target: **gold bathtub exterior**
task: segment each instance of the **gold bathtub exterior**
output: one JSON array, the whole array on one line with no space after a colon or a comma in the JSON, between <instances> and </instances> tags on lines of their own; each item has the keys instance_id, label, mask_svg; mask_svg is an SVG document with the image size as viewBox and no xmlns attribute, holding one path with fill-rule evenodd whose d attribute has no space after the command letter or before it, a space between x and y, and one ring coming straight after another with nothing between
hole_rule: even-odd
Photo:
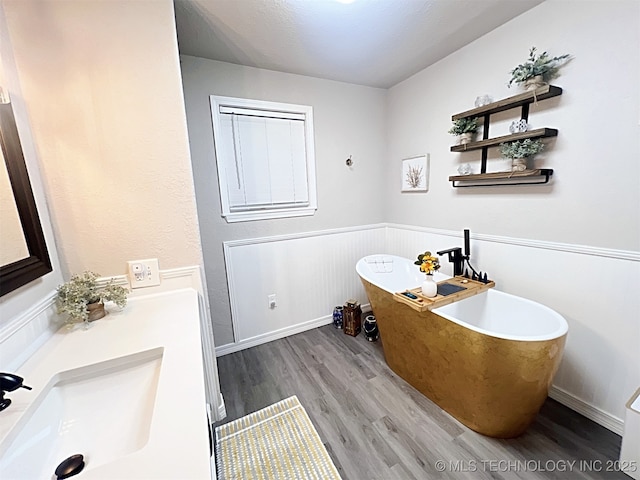
<instances>
[{"instance_id":1,"label":"gold bathtub exterior","mask_svg":"<svg viewBox=\"0 0 640 480\"><path fill-rule=\"evenodd\" d=\"M394 301L391 294L361 278L377 321L386 361L393 371L459 421L474 431L495 438L511 438L522 434L534 420L546 398L552 381L561 360L566 336L546 341L520 341L497 338L468 329L430 311L418 312L403 304Z\"/></svg>"}]
</instances>

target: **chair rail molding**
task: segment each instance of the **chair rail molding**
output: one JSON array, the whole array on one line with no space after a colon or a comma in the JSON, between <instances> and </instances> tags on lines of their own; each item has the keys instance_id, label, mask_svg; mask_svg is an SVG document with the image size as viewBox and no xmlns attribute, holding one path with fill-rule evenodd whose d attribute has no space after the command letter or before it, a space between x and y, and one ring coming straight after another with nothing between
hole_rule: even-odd
<instances>
[{"instance_id":1,"label":"chair rail molding","mask_svg":"<svg viewBox=\"0 0 640 480\"><path fill-rule=\"evenodd\" d=\"M482 241L551 250L594 256L605 257L640 262L640 251L614 249L599 247L576 244L547 241L486 234L471 233L469 238ZM402 224L387 223L383 225L388 229L395 229L426 233L445 236L463 238L463 232Z\"/></svg>"}]
</instances>

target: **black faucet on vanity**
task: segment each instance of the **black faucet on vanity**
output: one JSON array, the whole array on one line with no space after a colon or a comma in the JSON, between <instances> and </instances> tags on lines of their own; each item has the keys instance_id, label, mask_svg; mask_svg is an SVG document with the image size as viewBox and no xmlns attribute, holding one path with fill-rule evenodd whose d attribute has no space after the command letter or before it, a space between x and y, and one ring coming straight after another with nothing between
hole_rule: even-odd
<instances>
[{"instance_id":1,"label":"black faucet on vanity","mask_svg":"<svg viewBox=\"0 0 640 480\"><path fill-rule=\"evenodd\" d=\"M440 255L448 254L448 259L453 265L453 272L454 276L459 276L463 275L464 263L470 258L470 244L469 229L464 229L464 245L465 251L463 256L462 248L456 247L436 252Z\"/></svg>"},{"instance_id":2,"label":"black faucet on vanity","mask_svg":"<svg viewBox=\"0 0 640 480\"><path fill-rule=\"evenodd\" d=\"M32 388L23 384L23 378L18 376L14 374L6 373L0 373L0 411L4 410L11 404L11 400L4 397L5 393L14 391L20 388L24 388L30 390Z\"/></svg>"}]
</instances>

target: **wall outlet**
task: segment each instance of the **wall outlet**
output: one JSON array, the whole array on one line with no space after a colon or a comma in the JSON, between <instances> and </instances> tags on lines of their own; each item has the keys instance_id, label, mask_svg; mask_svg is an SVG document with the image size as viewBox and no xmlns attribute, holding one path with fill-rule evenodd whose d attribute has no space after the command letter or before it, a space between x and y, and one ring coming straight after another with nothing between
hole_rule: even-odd
<instances>
[{"instance_id":1,"label":"wall outlet","mask_svg":"<svg viewBox=\"0 0 640 480\"><path fill-rule=\"evenodd\" d=\"M158 259L146 259L142 260L128 261L129 280L132 289L160 285L160 280Z\"/></svg>"},{"instance_id":2,"label":"wall outlet","mask_svg":"<svg viewBox=\"0 0 640 480\"><path fill-rule=\"evenodd\" d=\"M270 309L274 309L277 305L276 300L276 294L272 294L268 295L268 306Z\"/></svg>"}]
</instances>

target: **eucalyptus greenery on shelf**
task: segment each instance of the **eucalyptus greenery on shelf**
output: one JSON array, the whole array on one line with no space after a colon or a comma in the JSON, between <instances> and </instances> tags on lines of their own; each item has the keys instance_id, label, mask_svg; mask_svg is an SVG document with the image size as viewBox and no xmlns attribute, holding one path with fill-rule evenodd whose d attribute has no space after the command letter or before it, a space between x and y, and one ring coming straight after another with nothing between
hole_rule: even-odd
<instances>
[{"instance_id":1,"label":"eucalyptus greenery on shelf","mask_svg":"<svg viewBox=\"0 0 640 480\"><path fill-rule=\"evenodd\" d=\"M541 152L544 148L544 143L539 140L526 139L524 140L519 140L511 142L504 142L499 145L501 154L506 158L514 159L530 157Z\"/></svg>"},{"instance_id":2,"label":"eucalyptus greenery on shelf","mask_svg":"<svg viewBox=\"0 0 640 480\"><path fill-rule=\"evenodd\" d=\"M542 151L545 145L539 140L524 139L511 142L501 143L500 148L501 153L504 157L512 159L512 172L524 172L527 168L526 158L530 157Z\"/></svg>"},{"instance_id":3,"label":"eucalyptus greenery on shelf","mask_svg":"<svg viewBox=\"0 0 640 480\"><path fill-rule=\"evenodd\" d=\"M465 118L459 119L454 121L452 126L448 132L449 134L456 135L461 135L467 133L475 133L478 129L478 117L471 118L470 116Z\"/></svg>"},{"instance_id":4,"label":"eucalyptus greenery on shelf","mask_svg":"<svg viewBox=\"0 0 640 480\"><path fill-rule=\"evenodd\" d=\"M530 49L528 60L511 70L511 78L508 84L508 88L513 84L525 84L535 77L541 77L541 81L545 83L552 79L557 77L559 68L563 64L570 58L569 54L554 57L550 57L546 51L540 54L536 54L537 50L535 46Z\"/></svg>"},{"instance_id":5,"label":"eucalyptus greenery on shelf","mask_svg":"<svg viewBox=\"0 0 640 480\"><path fill-rule=\"evenodd\" d=\"M106 301L110 301L122 308L126 305L128 290L121 286L115 284L113 278L105 286L99 286L97 281L99 275L90 271L86 271L82 274L73 275L70 280L57 288L57 300L58 313L63 313L67 315L70 321L89 321L89 316L88 305L95 304L101 304Z\"/></svg>"}]
</instances>

